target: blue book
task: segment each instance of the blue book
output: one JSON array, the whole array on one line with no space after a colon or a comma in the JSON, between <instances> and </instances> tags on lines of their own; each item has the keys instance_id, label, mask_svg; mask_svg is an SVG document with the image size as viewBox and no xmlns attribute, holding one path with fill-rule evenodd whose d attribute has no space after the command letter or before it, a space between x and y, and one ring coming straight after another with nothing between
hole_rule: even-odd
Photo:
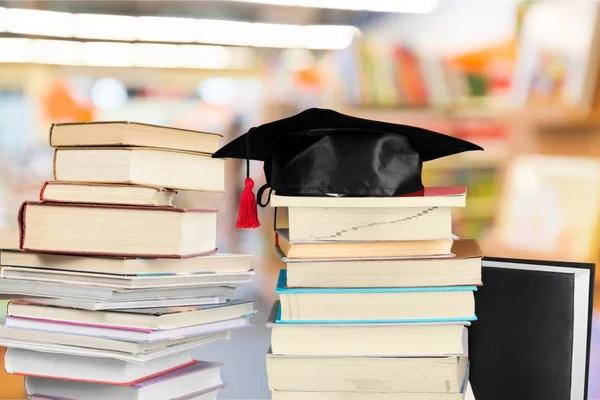
<instances>
[{"instance_id":1,"label":"blue book","mask_svg":"<svg viewBox=\"0 0 600 400\"><path fill-rule=\"evenodd\" d=\"M428 287L391 288L287 288L287 270L281 269L279 276L276 292L280 297L281 303L276 319L276 323L289 324L353 324L376 323L434 323L465 322L477 320L474 310L474 292L478 290L476 286Z\"/></svg>"}]
</instances>

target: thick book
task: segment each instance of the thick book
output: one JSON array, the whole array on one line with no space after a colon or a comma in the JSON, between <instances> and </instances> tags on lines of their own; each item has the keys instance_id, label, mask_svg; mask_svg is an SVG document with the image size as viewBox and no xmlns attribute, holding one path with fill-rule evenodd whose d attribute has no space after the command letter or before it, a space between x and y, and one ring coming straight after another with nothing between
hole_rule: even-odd
<instances>
[{"instance_id":1,"label":"thick book","mask_svg":"<svg viewBox=\"0 0 600 400\"><path fill-rule=\"evenodd\" d=\"M162 148L191 151L212 154L219 148L219 142L222 136L218 134L127 121L97 121L99 122L75 123L56 123L51 125L49 136L50 146L57 147L92 146L132 146Z\"/></svg>"},{"instance_id":2,"label":"thick book","mask_svg":"<svg viewBox=\"0 0 600 400\"><path fill-rule=\"evenodd\" d=\"M161 330L143 329L135 329L98 325L87 325L64 322L15 317L7 316L5 324L7 328L11 328L19 330L29 330L35 332L45 332L69 335L76 335L80 336L138 343L154 343L205 336L206 337L249 326L249 318L254 314L232 319L209 323L193 325L187 327ZM3 338L0 343L15 345L19 341L8 338Z\"/></svg>"},{"instance_id":3,"label":"thick book","mask_svg":"<svg viewBox=\"0 0 600 400\"><path fill-rule=\"evenodd\" d=\"M303 324L310 323L349 323L368 322L372 323L411 322L438 322L471 321L476 319L473 293L478 289L474 286L466 286L413 288L291 288L287 286L286 271L281 269L276 291L280 299L280 314L277 319L277 323Z\"/></svg>"},{"instance_id":4,"label":"thick book","mask_svg":"<svg viewBox=\"0 0 600 400\"><path fill-rule=\"evenodd\" d=\"M419 191L394 197L363 197L329 196L320 197L308 196L280 196L275 193L271 196L270 205L274 207L340 208L371 208L426 207L465 207L467 189L463 186L455 187L427 187Z\"/></svg>"},{"instance_id":5,"label":"thick book","mask_svg":"<svg viewBox=\"0 0 600 400\"><path fill-rule=\"evenodd\" d=\"M40 192L40 201L75 203L116 204L162 206L173 206L173 198L177 192L172 190L157 187L119 184L87 183L80 183L49 181L44 184Z\"/></svg>"},{"instance_id":6,"label":"thick book","mask_svg":"<svg viewBox=\"0 0 600 400\"><path fill-rule=\"evenodd\" d=\"M482 276L484 285L476 295L476 309L479 319L470 329L471 384L475 398L487 400L513 399L518 400L587 400L595 265L589 264L492 258L484 258Z\"/></svg>"},{"instance_id":7,"label":"thick book","mask_svg":"<svg viewBox=\"0 0 600 400\"><path fill-rule=\"evenodd\" d=\"M87 147L79 148L61 148L54 150L53 177L55 181L104 183L119 184L132 184L164 187L170 189L176 189L199 191L224 192L224 162L220 159L215 159L203 154L171 150L137 147L93 148Z\"/></svg>"},{"instance_id":8,"label":"thick book","mask_svg":"<svg viewBox=\"0 0 600 400\"><path fill-rule=\"evenodd\" d=\"M102 205L75 203L24 202L19 211L20 245L21 250L41 252L92 255L108 255L153 258L175 258L196 256L216 251L216 228L217 211L166 207Z\"/></svg>"},{"instance_id":9,"label":"thick book","mask_svg":"<svg viewBox=\"0 0 600 400\"><path fill-rule=\"evenodd\" d=\"M290 241L288 229L278 229L275 233L275 245L287 259L330 259L349 258L414 257L445 255L450 255L453 242L452 238L436 240L408 241L298 241Z\"/></svg>"},{"instance_id":10,"label":"thick book","mask_svg":"<svg viewBox=\"0 0 600 400\"><path fill-rule=\"evenodd\" d=\"M98 286L111 287L119 289L164 288L190 286L232 286L252 282L253 271L225 273L212 273L142 276L127 276L111 274L92 273L21 267L0 267L0 278L11 280L29 280L33 282L46 282L69 283L90 286Z\"/></svg>"},{"instance_id":11,"label":"thick book","mask_svg":"<svg viewBox=\"0 0 600 400\"><path fill-rule=\"evenodd\" d=\"M5 355L5 368L9 373L28 376L33 376L57 379L73 380L118 385L131 385L193 364L195 361L189 352L182 352L143 363L132 363L114 359L76 356L67 354L51 353L15 348L9 348Z\"/></svg>"},{"instance_id":12,"label":"thick book","mask_svg":"<svg viewBox=\"0 0 600 400\"><path fill-rule=\"evenodd\" d=\"M25 384L28 393L40 399L55 400L77 400L81 399L92 400L176 400L197 399L205 395L202 399L216 399L216 393L226 385L221 382L220 371L221 364L212 362L198 361L192 365L152 378L127 386L105 385L75 381L54 380L50 379L33 377L27 378Z\"/></svg>"},{"instance_id":13,"label":"thick book","mask_svg":"<svg viewBox=\"0 0 600 400\"><path fill-rule=\"evenodd\" d=\"M254 301L233 300L224 304L202 305L183 307L169 307L107 311L90 311L40 305L23 301L11 301L8 306L7 315L16 317L50 321L56 321L82 325L117 327L157 330L180 328L207 323L228 320L250 315L254 313Z\"/></svg>"},{"instance_id":14,"label":"thick book","mask_svg":"<svg viewBox=\"0 0 600 400\"><path fill-rule=\"evenodd\" d=\"M289 240L293 242L322 241L336 242L369 241L412 241L448 239L452 237L452 224L451 209L447 207L393 207L379 208L374 206L369 208L303 207L288 207ZM316 225L313 221L320 221Z\"/></svg>"},{"instance_id":15,"label":"thick book","mask_svg":"<svg viewBox=\"0 0 600 400\"><path fill-rule=\"evenodd\" d=\"M14 266L98 273L108 273L113 274L150 276L160 274L164 275L181 273L234 272L247 271L251 269L250 259L249 255L222 253L215 253L198 257L191 257L176 259L121 257L101 257L40 253L28 251L8 250L0 250L0 266Z\"/></svg>"},{"instance_id":16,"label":"thick book","mask_svg":"<svg viewBox=\"0 0 600 400\"><path fill-rule=\"evenodd\" d=\"M7 295L12 295L20 298L25 297L39 297L69 300L111 303L120 303L161 299L183 299L207 297L218 297L233 298L236 288L229 286L191 286L160 288L128 289L120 289L98 286L88 286L77 284L70 284L51 282L37 282L28 280L6 279L0 279L0 293Z\"/></svg>"},{"instance_id":17,"label":"thick book","mask_svg":"<svg viewBox=\"0 0 600 400\"><path fill-rule=\"evenodd\" d=\"M468 351L467 322L438 324L430 323L383 324L379 323L347 324L283 324L275 322L279 311L279 304L275 303L266 326L271 329L271 350L273 354L292 355L338 356L403 357L453 355L467 355Z\"/></svg>"},{"instance_id":18,"label":"thick book","mask_svg":"<svg viewBox=\"0 0 600 400\"><path fill-rule=\"evenodd\" d=\"M171 346L175 346L196 344L199 346L204 344L211 343L217 340L229 338L229 333L225 332L208 334L151 343L145 342L138 342L118 340L99 337L54 332L43 330L19 329L5 327L0 327L0 342L13 343L21 342L23 346L34 346L34 343L63 345L119 352L130 354L140 354L163 350Z\"/></svg>"},{"instance_id":19,"label":"thick book","mask_svg":"<svg viewBox=\"0 0 600 400\"><path fill-rule=\"evenodd\" d=\"M403 259L343 259L322 261L306 259L287 259L287 284L291 287L391 287L455 286L462 285L481 285L481 262L482 254L476 240L454 240L451 251L454 256L443 258L439 257Z\"/></svg>"},{"instance_id":20,"label":"thick book","mask_svg":"<svg viewBox=\"0 0 600 400\"><path fill-rule=\"evenodd\" d=\"M468 357L431 357L427 358L411 357L404 358L390 357L329 357L295 356L267 354L266 363L269 389L279 391L370 392L419 392L442 393L463 393L468 377Z\"/></svg>"}]
</instances>

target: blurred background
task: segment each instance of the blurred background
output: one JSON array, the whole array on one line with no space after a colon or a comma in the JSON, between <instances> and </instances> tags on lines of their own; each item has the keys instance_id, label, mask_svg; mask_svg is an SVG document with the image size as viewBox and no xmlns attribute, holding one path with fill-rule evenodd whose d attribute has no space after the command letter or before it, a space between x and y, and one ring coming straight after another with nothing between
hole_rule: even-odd
<instances>
[{"instance_id":1,"label":"blurred background","mask_svg":"<svg viewBox=\"0 0 600 400\"><path fill-rule=\"evenodd\" d=\"M360 117L421 126L473 141L485 148L485 152L467 153L426 164L424 182L427 186L468 185L467 208L455 212L454 231L460 237L478 238L486 256L597 262L600 255L600 97L600 3L594 1L390 0L58 1L0 1L0 236L14 238L17 210L23 199L37 199L42 183L51 178L52 149L48 146L48 124L63 121L128 120L222 133L223 144L258 124L292 115L308 107L326 107ZM254 231L236 231L237 202L243 186L244 164L232 160L227 163L227 195L184 193L177 200L180 206L212 206L220 208L220 250L253 254L257 281L242 294L258 300L259 313L251 330L234 332L232 341L201 349L197 356L225 362L224 377L230 384L220 398L268 399L263 357L269 346L269 331L263 326L273 300L276 272L284 266L273 249L273 209L259 209L262 227ZM600 399L600 343L592 349L590 399ZM258 188L264 181L261 163L254 162L251 173Z\"/></svg>"}]
</instances>

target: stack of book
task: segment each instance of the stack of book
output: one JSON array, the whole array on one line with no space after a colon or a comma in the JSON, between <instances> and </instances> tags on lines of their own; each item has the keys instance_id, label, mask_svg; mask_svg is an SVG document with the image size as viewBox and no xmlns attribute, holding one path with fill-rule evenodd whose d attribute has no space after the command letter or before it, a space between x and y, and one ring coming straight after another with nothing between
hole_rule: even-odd
<instances>
[{"instance_id":1,"label":"stack of book","mask_svg":"<svg viewBox=\"0 0 600 400\"><path fill-rule=\"evenodd\" d=\"M271 206L288 208L289 229L276 230L276 243L288 268L281 271L276 291L281 299L274 307L268 324L272 328L271 349L266 359L269 386L276 400L339 400L344 399L463 400L467 389L469 369L467 327L475 318L474 292L481 283L481 252L475 240L458 240L451 232L451 207L465 207L466 191L464 187L426 188L420 192L398 197L377 198L321 197L291 197L272 195Z\"/></svg>"},{"instance_id":2,"label":"stack of book","mask_svg":"<svg viewBox=\"0 0 600 400\"><path fill-rule=\"evenodd\" d=\"M219 192L224 190L224 161L209 157L218 148L220 135L125 122L83 124L54 124L50 131L50 144L55 148L54 179L42 188L39 201L24 202L19 214L20 248L0 251L0 293L16 299L9 303L5 326L0 328L0 346L6 346L5 367L8 373L25 375L27 394L36 399L205 399L214 399L224 384L220 379L219 364L194 360L191 351L200 346L221 339L228 339L232 330L247 326L254 311L254 302L235 299L235 285L251 282L253 273L248 255L216 253L217 210L183 209L172 205L177 189Z\"/></svg>"}]
</instances>

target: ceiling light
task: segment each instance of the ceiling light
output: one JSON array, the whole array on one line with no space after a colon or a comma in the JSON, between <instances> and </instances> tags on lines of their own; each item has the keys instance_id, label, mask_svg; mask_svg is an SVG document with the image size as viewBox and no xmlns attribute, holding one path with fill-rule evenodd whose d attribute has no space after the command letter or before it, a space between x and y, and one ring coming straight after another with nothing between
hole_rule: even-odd
<instances>
[{"instance_id":1,"label":"ceiling light","mask_svg":"<svg viewBox=\"0 0 600 400\"><path fill-rule=\"evenodd\" d=\"M78 14L26 9L0 9L0 29L15 34L65 38L108 40L131 42L135 41L183 43L206 43L224 45L280 48L339 49L349 45L359 30L353 26L333 25L298 25L259 23L236 21L162 17L137 17L114 15L88 14Z\"/></svg>"},{"instance_id":2,"label":"ceiling light","mask_svg":"<svg viewBox=\"0 0 600 400\"><path fill-rule=\"evenodd\" d=\"M71 28L74 22L74 15L69 13L39 10L21 9L11 9L9 8L5 14L6 21L4 29L8 32L27 35L39 35L57 37L67 37L71 36Z\"/></svg>"},{"instance_id":3,"label":"ceiling light","mask_svg":"<svg viewBox=\"0 0 600 400\"><path fill-rule=\"evenodd\" d=\"M228 0L231 1L261 4L284 6L290 6L310 8L333 9L363 11L401 13L428 13L433 11L438 7L439 0L249 0Z\"/></svg>"},{"instance_id":4,"label":"ceiling light","mask_svg":"<svg viewBox=\"0 0 600 400\"><path fill-rule=\"evenodd\" d=\"M0 38L0 62L7 63L26 63L32 60L30 48L32 42L30 39L14 38Z\"/></svg>"},{"instance_id":5,"label":"ceiling light","mask_svg":"<svg viewBox=\"0 0 600 400\"><path fill-rule=\"evenodd\" d=\"M101 42L86 42L81 48L80 61L82 65L102 67L129 67L134 65L134 55L133 44L127 43Z\"/></svg>"},{"instance_id":6,"label":"ceiling light","mask_svg":"<svg viewBox=\"0 0 600 400\"><path fill-rule=\"evenodd\" d=\"M229 49L221 46L186 45L179 46L179 66L186 68L217 69L224 69L232 66L232 55Z\"/></svg>"},{"instance_id":7,"label":"ceiling light","mask_svg":"<svg viewBox=\"0 0 600 400\"><path fill-rule=\"evenodd\" d=\"M136 27L137 17L116 15L86 14L75 14L73 29L71 33L73 37L92 39L133 41L136 40Z\"/></svg>"},{"instance_id":8,"label":"ceiling light","mask_svg":"<svg viewBox=\"0 0 600 400\"><path fill-rule=\"evenodd\" d=\"M197 20L189 18L152 17L151 17L138 17L136 23L136 39L143 41L176 42L195 42L194 34Z\"/></svg>"},{"instance_id":9,"label":"ceiling light","mask_svg":"<svg viewBox=\"0 0 600 400\"><path fill-rule=\"evenodd\" d=\"M32 54L32 61L36 63L60 65L78 65L79 63L80 48L82 43L70 41L52 40L32 40L32 46L31 50Z\"/></svg>"},{"instance_id":10,"label":"ceiling light","mask_svg":"<svg viewBox=\"0 0 600 400\"><path fill-rule=\"evenodd\" d=\"M59 65L106 67L134 67L217 69L235 68L242 69L251 67L255 61L248 53L248 49L237 48L232 51L226 47L203 45L187 45L136 43L104 42L85 42L64 40L27 39L21 38L0 38L0 63L31 63Z\"/></svg>"}]
</instances>

